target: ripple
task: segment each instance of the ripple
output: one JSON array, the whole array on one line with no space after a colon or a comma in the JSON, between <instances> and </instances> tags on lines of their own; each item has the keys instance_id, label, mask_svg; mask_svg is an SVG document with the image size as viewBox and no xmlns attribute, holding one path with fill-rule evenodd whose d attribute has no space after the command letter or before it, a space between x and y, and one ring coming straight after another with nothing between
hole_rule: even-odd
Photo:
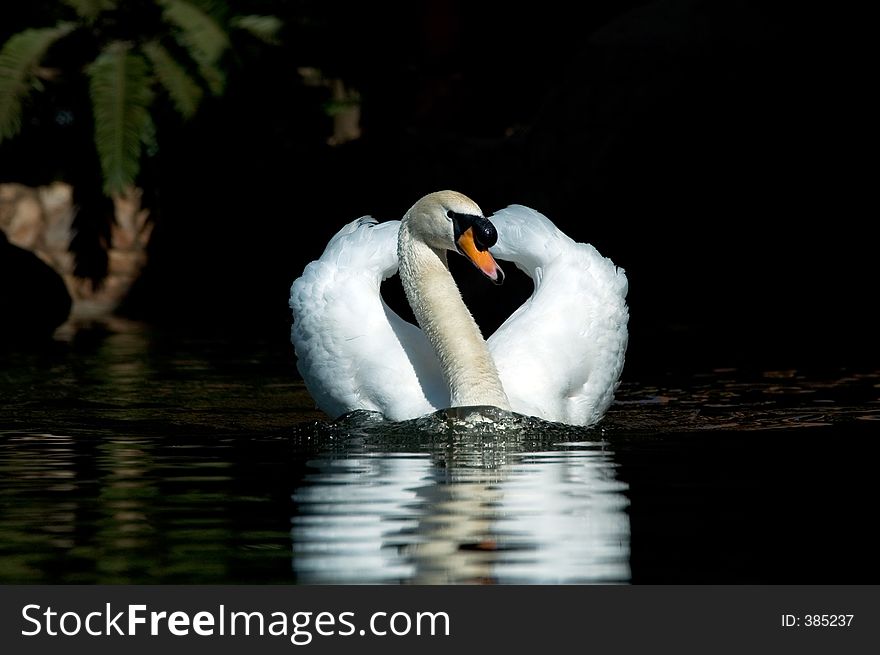
<instances>
[{"instance_id":1,"label":"ripple","mask_svg":"<svg viewBox=\"0 0 880 655\"><path fill-rule=\"evenodd\" d=\"M623 380L615 402L598 426L571 427L485 407L456 408L397 424L363 411L327 421L294 376L290 355L249 341L237 349L225 342L157 340L133 333L71 341L46 354L10 353L0 376L0 582L55 583L577 583L645 581L670 566L669 579L741 579L746 566L760 567L751 579L798 580L783 564L797 551L811 574L821 561L830 580L846 558L825 557L871 541L866 537L839 543L838 537L872 525L872 506L859 515L852 499L873 497L874 426L880 419L880 372L844 369L831 371L716 369L689 375ZM803 496L813 501L791 520L776 511Z\"/></svg>"}]
</instances>

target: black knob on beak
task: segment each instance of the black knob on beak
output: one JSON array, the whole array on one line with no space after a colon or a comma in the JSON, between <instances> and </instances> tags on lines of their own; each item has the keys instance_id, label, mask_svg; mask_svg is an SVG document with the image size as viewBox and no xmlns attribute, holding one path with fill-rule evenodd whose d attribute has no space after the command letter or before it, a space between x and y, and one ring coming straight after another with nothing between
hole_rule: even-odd
<instances>
[{"instance_id":1,"label":"black knob on beak","mask_svg":"<svg viewBox=\"0 0 880 655\"><path fill-rule=\"evenodd\" d=\"M493 223L485 217L476 217L473 223L473 231L475 244L480 251L486 251L497 242L497 231Z\"/></svg>"}]
</instances>

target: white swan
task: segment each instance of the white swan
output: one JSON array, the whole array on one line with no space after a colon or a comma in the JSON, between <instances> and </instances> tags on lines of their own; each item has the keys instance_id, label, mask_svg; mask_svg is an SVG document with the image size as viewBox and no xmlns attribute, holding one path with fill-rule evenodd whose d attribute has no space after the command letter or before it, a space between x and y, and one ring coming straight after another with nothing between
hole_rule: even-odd
<instances>
[{"instance_id":1,"label":"white swan","mask_svg":"<svg viewBox=\"0 0 880 655\"><path fill-rule=\"evenodd\" d=\"M319 259L310 263L292 286L290 302L294 318L291 336L298 360L297 366L318 407L334 418L356 409L376 411L393 421L405 420L454 406L490 405L542 419L575 425L590 425L600 419L612 401L623 366L627 340L626 274L588 244L573 242L540 213L517 204L495 213L489 222L475 202L454 191L440 191L421 198L400 220L380 223L366 216L346 225L330 241ZM532 278L535 287L531 296L486 342L463 301L446 263L447 249L466 255L489 278L500 283L504 276L487 248L498 258L511 261ZM380 294L380 282L399 271L406 295L422 330L404 320L386 305Z\"/></svg>"}]
</instances>

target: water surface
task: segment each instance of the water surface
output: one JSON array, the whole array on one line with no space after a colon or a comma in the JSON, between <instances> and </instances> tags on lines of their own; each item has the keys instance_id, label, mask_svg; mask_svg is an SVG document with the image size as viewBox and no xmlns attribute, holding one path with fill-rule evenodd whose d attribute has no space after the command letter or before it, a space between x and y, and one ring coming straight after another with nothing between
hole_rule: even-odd
<instances>
[{"instance_id":1,"label":"water surface","mask_svg":"<svg viewBox=\"0 0 880 655\"><path fill-rule=\"evenodd\" d=\"M498 423L463 426L474 415L441 415L395 426L361 414L332 424L317 410L297 377L288 344L163 334L140 325L123 321L62 331L51 346L0 352L0 583L685 583L876 583L877 422L880 417L880 373L871 370L769 371L708 370L693 376L624 381L615 404L597 428L574 428L508 416Z\"/></svg>"}]
</instances>

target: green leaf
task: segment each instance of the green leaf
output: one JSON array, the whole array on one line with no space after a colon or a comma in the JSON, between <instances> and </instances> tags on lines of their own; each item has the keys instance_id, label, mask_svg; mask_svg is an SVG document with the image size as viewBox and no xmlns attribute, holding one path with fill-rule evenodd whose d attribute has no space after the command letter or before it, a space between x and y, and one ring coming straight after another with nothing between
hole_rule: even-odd
<instances>
[{"instance_id":1,"label":"green leaf","mask_svg":"<svg viewBox=\"0 0 880 655\"><path fill-rule=\"evenodd\" d=\"M104 191L109 195L122 191L134 183L140 168L142 146L152 129L152 122L149 110L153 97L148 63L141 55L132 52L129 44L116 42L106 48L89 67L88 71L95 126L95 142L104 178Z\"/></svg>"},{"instance_id":2,"label":"green leaf","mask_svg":"<svg viewBox=\"0 0 880 655\"><path fill-rule=\"evenodd\" d=\"M116 8L116 2L113 0L63 0L63 2L74 9L80 17L91 23L104 11L112 10Z\"/></svg>"},{"instance_id":3,"label":"green leaf","mask_svg":"<svg viewBox=\"0 0 880 655\"><path fill-rule=\"evenodd\" d=\"M246 15L235 17L231 20L231 24L237 28L243 29L264 42L273 45L278 45L280 42L278 34L283 24L279 17L268 15Z\"/></svg>"},{"instance_id":4,"label":"green leaf","mask_svg":"<svg viewBox=\"0 0 880 655\"><path fill-rule=\"evenodd\" d=\"M25 98L35 87L37 80L34 74L46 52L54 42L71 32L75 26L71 23L62 23L54 27L29 29L14 35L5 43L0 51L0 141L14 137L21 129L22 104Z\"/></svg>"},{"instance_id":5,"label":"green leaf","mask_svg":"<svg viewBox=\"0 0 880 655\"><path fill-rule=\"evenodd\" d=\"M165 48L155 41L150 41L143 46L143 50L151 62L154 71L159 81L169 94L175 107L184 118L189 119L195 114L202 97L202 90Z\"/></svg>"},{"instance_id":6,"label":"green leaf","mask_svg":"<svg viewBox=\"0 0 880 655\"><path fill-rule=\"evenodd\" d=\"M164 8L163 14L166 20L177 28L176 38L179 43L186 48L193 60L198 64L199 70L214 95L222 93L226 78L216 65L229 44L228 36L221 26L208 14L193 4L184 0L158 0Z\"/></svg>"}]
</instances>

